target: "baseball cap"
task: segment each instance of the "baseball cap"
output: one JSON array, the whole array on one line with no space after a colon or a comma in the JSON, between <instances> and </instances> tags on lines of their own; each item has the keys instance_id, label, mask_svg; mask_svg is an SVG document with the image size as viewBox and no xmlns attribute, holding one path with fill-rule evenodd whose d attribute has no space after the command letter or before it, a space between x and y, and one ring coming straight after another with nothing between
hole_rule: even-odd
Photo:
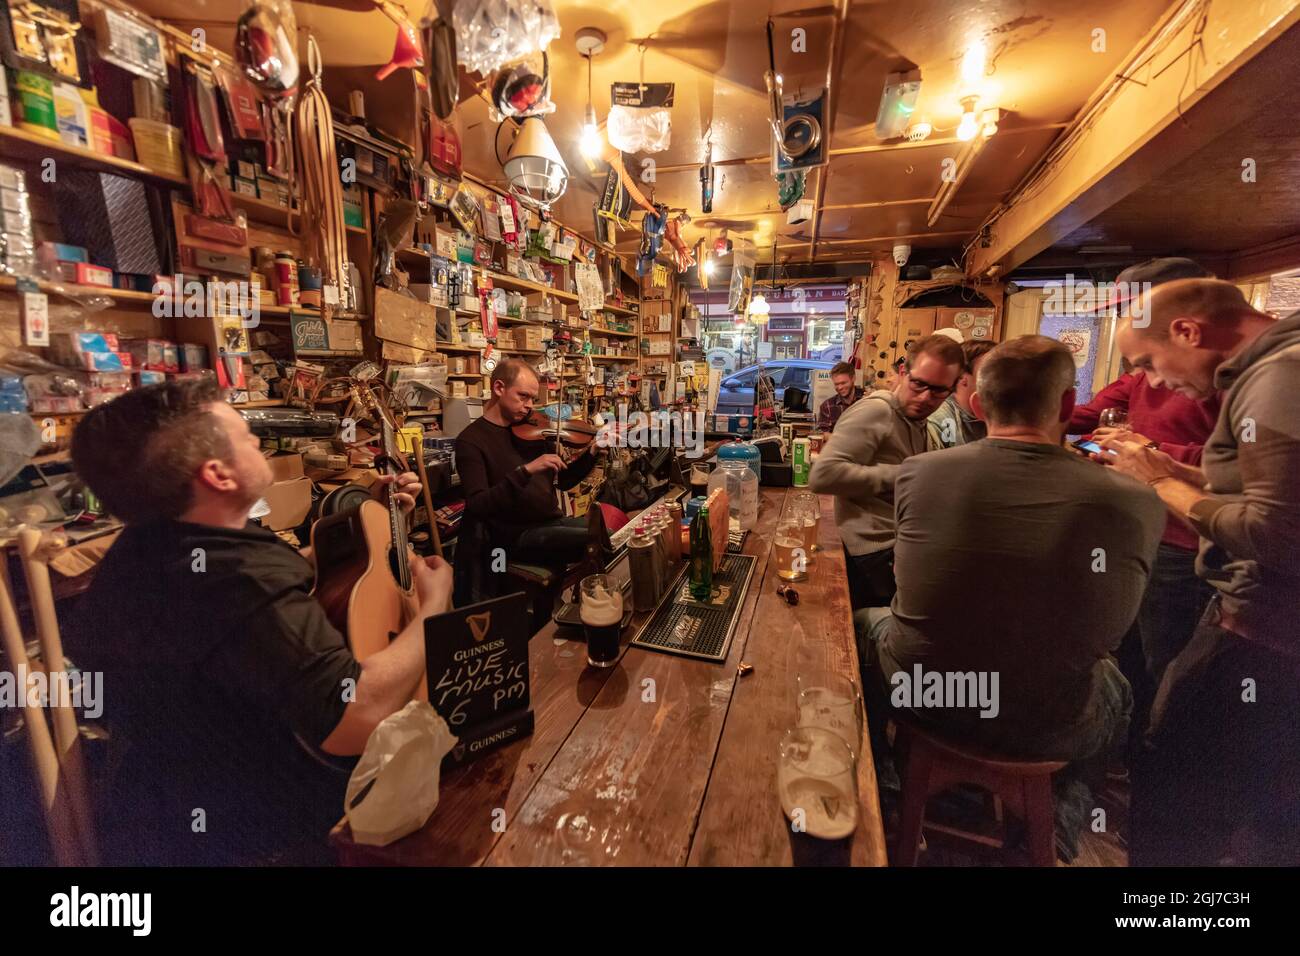
<instances>
[{"instance_id":1,"label":"baseball cap","mask_svg":"<svg viewBox=\"0 0 1300 956\"><path fill-rule=\"evenodd\" d=\"M1146 285L1155 286L1175 280L1193 278L1213 278L1213 274L1191 259L1182 257L1161 257L1151 259L1123 269L1117 276L1108 301L1108 307L1120 306L1135 298Z\"/></svg>"}]
</instances>

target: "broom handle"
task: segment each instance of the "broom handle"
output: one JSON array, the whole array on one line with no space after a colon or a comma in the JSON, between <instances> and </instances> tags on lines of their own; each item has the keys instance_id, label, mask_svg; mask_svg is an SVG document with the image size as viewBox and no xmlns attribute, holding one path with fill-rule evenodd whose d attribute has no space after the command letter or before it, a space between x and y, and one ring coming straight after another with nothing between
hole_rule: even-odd
<instances>
[{"instance_id":1,"label":"broom handle","mask_svg":"<svg viewBox=\"0 0 1300 956\"><path fill-rule=\"evenodd\" d=\"M19 548L51 689L55 686L55 676L64 672L64 657L47 562L36 555L43 535L38 529L24 528L18 534ZM95 861L93 821L88 804L87 779L82 761L76 717L69 701L64 700L51 708L55 740L64 778L67 783L77 827L82 837L81 846L92 866Z\"/></svg>"},{"instance_id":2,"label":"broom handle","mask_svg":"<svg viewBox=\"0 0 1300 956\"><path fill-rule=\"evenodd\" d=\"M56 859L60 866L77 865L77 842L71 828L71 816L65 793L59 794L59 764L57 755L42 707L27 707L27 688L25 680L18 690L26 734L41 793L42 807ZM5 654L16 675L28 675L31 671L15 606L8 566L8 550L0 550L0 626Z\"/></svg>"}]
</instances>

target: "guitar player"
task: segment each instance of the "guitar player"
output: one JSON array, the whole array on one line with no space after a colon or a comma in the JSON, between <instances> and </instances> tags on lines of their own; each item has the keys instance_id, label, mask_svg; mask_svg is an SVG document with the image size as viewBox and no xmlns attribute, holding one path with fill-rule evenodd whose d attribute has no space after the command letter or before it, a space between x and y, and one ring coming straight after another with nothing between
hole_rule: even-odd
<instances>
[{"instance_id":1,"label":"guitar player","mask_svg":"<svg viewBox=\"0 0 1300 956\"><path fill-rule=\"evenodd\" d=\"M494 369L490 379L491 397L484 405L483 414L461 432L456 441L456 466L464 494L466 519L487 526L489 548L503 548L510 559L562 568L583 558L588 540L586 517L562 517L556 498L555 489L566 490L575 486L590 473L595 463L594 441L574 460L567 463L557 453L539 453L513 434L511 428L529 419L540 388L540 377L528 363L520 359L506 359Z\"/></svg>"},{"instance_id":2,"label":"guitar player","mask_svg":"<svg viewBox=\"0 0 1300 956\"><path fill-rule=\"evenodd\" d=\"M102 673L116 769L98 817L103 856L111 863L143 864L328 863L327 832L342 814L346 775L313 754L359 755L375 725L409 701L425 670L424 618L449 609L451 567L436 556L411 564L421 613L386 647L359 664L312 594L314 574L311 561L247 518L272 479L256 438L210 379L139 388L87 413L74 434L72 456L76 472L127 527L108 552L77 610L73 636L76 657ZM421 487L410 473L381 480L409 512Z\"/></svg>"}]
</instances>

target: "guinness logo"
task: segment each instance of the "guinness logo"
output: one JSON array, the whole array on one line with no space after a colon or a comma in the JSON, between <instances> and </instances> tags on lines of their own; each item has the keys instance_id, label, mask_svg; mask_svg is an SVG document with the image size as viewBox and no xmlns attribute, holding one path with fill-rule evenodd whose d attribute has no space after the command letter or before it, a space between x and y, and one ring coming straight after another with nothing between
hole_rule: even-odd
<instances>
[{"instance_id":1,"label":"guinness logo","mask_svg":"<svg viewBox=\"0 0 1300 956\"><path fill-rule=\"evenodd\" d=\"M482 642L485 638L490 628L491 612L486 612L478 615L469 615L466 619L469 625L475 642Z\"/></svg>"}]
</instances>

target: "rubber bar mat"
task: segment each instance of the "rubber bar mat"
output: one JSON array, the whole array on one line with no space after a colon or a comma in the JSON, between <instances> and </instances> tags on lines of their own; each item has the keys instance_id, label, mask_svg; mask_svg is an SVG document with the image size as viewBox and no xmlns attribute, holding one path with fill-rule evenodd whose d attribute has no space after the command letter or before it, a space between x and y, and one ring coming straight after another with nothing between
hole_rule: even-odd
<instances>
[{"instance_id":1,"label":"rubber bar mat","mask_svg":"<svg viewBox=\"0 0 1300 956\"><path fill-rule=\"evenodd\" d=\"M756 562L755 556L726 553L713 573L714 595L708 603L698 602L689 595L689 564L682 570L653 613L630 643L647 649L721 663L726 659Z\"/></svg>"}]
</instances>

